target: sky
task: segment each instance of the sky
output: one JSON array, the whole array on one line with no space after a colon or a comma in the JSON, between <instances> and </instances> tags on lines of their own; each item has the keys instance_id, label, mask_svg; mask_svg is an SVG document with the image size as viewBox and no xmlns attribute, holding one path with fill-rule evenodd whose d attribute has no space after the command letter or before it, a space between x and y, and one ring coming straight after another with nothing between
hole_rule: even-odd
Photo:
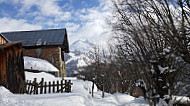
<instances>
[{"instance_id":1,"label":"sky","mask_svg":"<svg viewBox=\"0 0 190 106\"><path fill-rule=\"evenodd\" d=\"M82 39L82 40L86 40L86 39L92 42L101 44L106 42L110 35L109 32L108 34L110 28L109 27L105 22L106 18L111 14L110 9L111 5L110 0L0 0L0 32L19 31L49 29L66 28L67 30L69 42L72 43L77 40Z\"/></svg>"}]
</instances>

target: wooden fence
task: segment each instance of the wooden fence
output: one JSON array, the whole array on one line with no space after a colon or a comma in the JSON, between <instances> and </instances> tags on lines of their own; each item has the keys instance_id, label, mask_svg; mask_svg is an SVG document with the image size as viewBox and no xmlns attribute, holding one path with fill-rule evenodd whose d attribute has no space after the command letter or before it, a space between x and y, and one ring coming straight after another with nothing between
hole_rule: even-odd
<instances>
[{"instance_id":1,"label":"wooden fence","mask_svg":"<svg viewBox=\"0 0 190 106\"><path fill-rule=\"evenodd\" d=\"M26 85L26 93L29 94L42 94L53 93L57 93L62 92L60 93L67 92L67 93L71 92L71 84L72 86L71 80L67 81L68 80L62 80L52 81L54 82L49 81L48 83L46 82L44 82L44 78L42 78L40 83L37 83L37 79L35 77L34 80L35 81L27 80Z\"/></svg>"}]
</instances>

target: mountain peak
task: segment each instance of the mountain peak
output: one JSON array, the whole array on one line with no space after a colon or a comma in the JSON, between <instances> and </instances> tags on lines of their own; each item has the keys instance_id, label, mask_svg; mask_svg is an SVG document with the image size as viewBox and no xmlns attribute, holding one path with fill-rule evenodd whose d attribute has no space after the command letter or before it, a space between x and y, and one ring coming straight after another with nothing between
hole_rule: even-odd
<instances>
[{"instance_id":1,"label":"mountain peak","mask_svg":"<svg viewBox=\"0 0 190 106\"><path fill-rule=\"evenodd\" d=\"M94 44L89 41L86 39L80 39L71 44L70 49L72 51L76 51L74 50L79 51L86 51L90 49Z\"/></svg>"}]
</instances>

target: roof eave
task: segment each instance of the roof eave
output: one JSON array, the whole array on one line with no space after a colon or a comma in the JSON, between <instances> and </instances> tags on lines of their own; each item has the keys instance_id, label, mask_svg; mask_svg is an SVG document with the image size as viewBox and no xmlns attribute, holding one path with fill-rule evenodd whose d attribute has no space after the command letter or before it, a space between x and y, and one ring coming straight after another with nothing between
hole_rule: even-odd
<instances>
[{"instance_id":1,"label":"roof eave","mask_svg":"<svg viewBox=\"0 0 190 106\"><path fill-rule=\"evenodd\" d=\"M62 47L62 45L37 45L39 46L33 45L35 46L23 46L23 48L28 49L43 48L54 47Z\"/></svg>"},{"instance_id":2,"label":"roof eave","mask_svg":"<svg viewBox=\"0 0 190 106\"><path fill-rule=\"evenodd\" d=\"M69 44L67 35L67 31L65 27L65 34L63 44L64 48L63 46L65 53L69 53Z\"/></svg>"}]
</instances>

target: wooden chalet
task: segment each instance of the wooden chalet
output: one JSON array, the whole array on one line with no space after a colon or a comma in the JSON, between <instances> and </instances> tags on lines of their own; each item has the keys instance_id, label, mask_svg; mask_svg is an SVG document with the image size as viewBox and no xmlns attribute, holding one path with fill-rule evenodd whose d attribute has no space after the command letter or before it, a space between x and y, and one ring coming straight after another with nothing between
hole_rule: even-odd
<instances>
[{"instance_id":1,"label":"wooden chalet","mask_svg":"<svg viewBox=\"0 0 190 106\"><path fill-rule=\"evenodd\" d=\"M55 29L41 30L27 31L23 31L9 32L1 33L0 37L0 41L2 39L1 43L8 42L22 41L23 54L24 56L28 56L36 58L40 58L48 61L53 64L53 65L59 69L59 71L57 74L57 76L62 77L66 76L66 70L64 54L69 52L69 45L68 43L67 32L65 28L63 29ZM51 71L53 70L48 70Z\"/></svg>"},{"instance_id":2,"label":"wooden chalet","mask_svg":"<svg viewBox=\"0 0 190 106\"><path fill-rule=\"evenodd\" d=\"M15 43L10 43L0 44L0 85L2 85L8 89L13 93L24 93L25 91L25 79L23 58L22 47L22 43L20 42L13 42Z\"/></svg>"}]
</instances>

